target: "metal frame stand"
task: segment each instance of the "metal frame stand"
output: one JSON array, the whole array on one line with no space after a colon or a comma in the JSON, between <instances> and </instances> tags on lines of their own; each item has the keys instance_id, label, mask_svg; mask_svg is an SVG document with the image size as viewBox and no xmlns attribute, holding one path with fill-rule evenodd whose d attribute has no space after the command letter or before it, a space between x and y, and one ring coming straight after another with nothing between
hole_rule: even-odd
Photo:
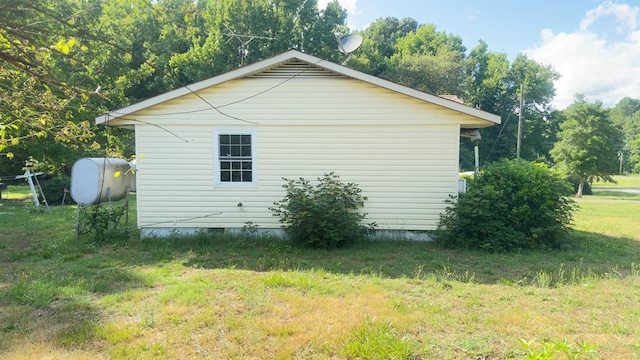
<instances>
[{"instance_id":1,"label":"metal frame stand","mask_svg":"<svg viewBox=\"0 0 640 360\"><path fill-rule=\"evenodd\" d=\"M101 204L97 204L81 205L79 204L76 211L76 238L87 233L94 230L96 224L94 223L89 224L88 229L84 229L82 230L88 230L81 233L81 221L82 217L86 216L90 216L87 210L88 206L95 206L97 207ZM108 216L107 225L108 231L120 225L120 217L122 214L119 215L117 219L113 218L112 206L111 193L110 188L107 188L108 206ZM129 218L129 192L127 191L125 203L124 202L125 227L128 226ZM95 216L99 215L97 213L93 215L95 220Z\"/></svg>"},{"instance_id":2,"label":"metal frame stand","mask_svg":"<svg viewBox=\"0 0 640 360\"><path fill-rule=\"evenodd\" d=\"M27 169L24 175L19 175L14 178L17 179L22 179L26 178L29 184L32 194L36 209L39 209L40 203L38 199L38 195L34 186L33 179L35 179L37 185L41 195L44 203L49 213L51 213L49 206L44 193L37 177L39 175L43 175L43 172L31 173L29 169Z\"/></svg>"}]
</instances>

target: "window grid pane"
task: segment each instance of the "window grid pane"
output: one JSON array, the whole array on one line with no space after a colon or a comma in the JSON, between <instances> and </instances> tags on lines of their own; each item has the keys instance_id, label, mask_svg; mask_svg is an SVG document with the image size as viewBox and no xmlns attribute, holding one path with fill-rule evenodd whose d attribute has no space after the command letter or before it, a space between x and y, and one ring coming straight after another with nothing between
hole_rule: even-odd
<instances>
[{"instance_id":1,"label":"window grid pane","mask_svg":"<svg viewBox=\"0 0 640 360\"><path fill-rule=\"evenodd\" d=\"M220 181L233 183L236 182L253 182L252 165L251 135L219 134L218 138L219 142Z\"/></svg>"}]
</instances>

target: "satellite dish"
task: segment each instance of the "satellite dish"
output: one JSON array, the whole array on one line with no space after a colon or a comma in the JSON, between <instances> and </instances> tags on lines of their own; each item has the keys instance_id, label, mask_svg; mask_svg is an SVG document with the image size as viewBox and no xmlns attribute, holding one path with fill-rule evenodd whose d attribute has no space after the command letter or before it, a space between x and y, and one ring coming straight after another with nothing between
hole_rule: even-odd
<instances>
[{"instance_id":1,"label":"satellite dish","mask_svg":"<svg viewBox=\"0 0 640 360\"><path fill-rule=\"evenodd\" d=\"M361 45L363 41L362 37L358 35L352 35L342 38L343 34L338 32L339 33L335 33L336 40L338 44L338 50L344 54L348 56L342 63L344 66L349 59L350 59L351 53L358 49Z\"/></svg>"},{"instance_id":2,"label":"satellite dish","mask_svg":"<svg viewBox=\"0 0 640 360\"><path fill-rule=\"evenodd\" d=\"M361 45L363 41L362 37L358 35L351 35L344 38L338 38L338 45L339 51L345 54L349 54L353 52L358 49Z\"/></svg>"}]
</instances>

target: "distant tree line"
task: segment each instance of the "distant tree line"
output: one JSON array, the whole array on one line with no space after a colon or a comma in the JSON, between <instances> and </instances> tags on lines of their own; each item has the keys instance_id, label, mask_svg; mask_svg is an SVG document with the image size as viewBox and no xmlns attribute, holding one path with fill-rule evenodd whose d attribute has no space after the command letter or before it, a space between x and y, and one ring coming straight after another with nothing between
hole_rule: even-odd
<instances>
[{"instance_id":1,"label":"distant tree line","mask_svg":"<svg viewBox=\"0 0 640 360\"><path fill-rule=\"evenodd\" d=\"M0 159L1 173L17 173L26 165L55 174L68 173L74 161L83 156L115 156L128 158L134 153L133 132L95 127L93 120L95 116L228 71L244 63L252 63L292 48L338 63L344 58L337 50L334 32L349 34L346 11L335 0L321 11L313 0L0 0ZM609 135L613 149L591 149L608 167L605 173L640 171L640 100L625 98L612 109L604 109L598 101L591 103L579 95L574 104L564 111L555 110L551 103L555 95L554 82L560 75L550 66L538 63L522 54L510 61L505 53L493 53L483 40L468 50L459 36L438 30L434 24L421 24L410 18L379 18L359 33L365 40L346 66L423 91L438 95L457 95L465 104L502 116L502 125L481 130L481 164L516 156L517 117L522 113L522 159L567 164L575 160L552 148L566 137L572 125L561 126L564 121L585 123L581 108L596 109L590 115L595 123L611 124L613 130ZM473 145L464 139L461 143L461 170L473 169ZM586 178L604 175L601 171L590 171ZM520 109L520 96L524 98L524 107Z\"/></svg>"}]
</instances>

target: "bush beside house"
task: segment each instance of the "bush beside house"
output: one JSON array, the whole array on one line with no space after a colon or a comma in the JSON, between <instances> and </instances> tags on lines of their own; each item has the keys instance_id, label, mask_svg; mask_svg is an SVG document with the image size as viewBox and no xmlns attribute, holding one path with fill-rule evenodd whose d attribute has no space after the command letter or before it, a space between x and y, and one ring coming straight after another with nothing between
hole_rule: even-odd
<instances>
[{"instance_id":1,"label":"bush beside house","mask_svg":"<svg viewBox=\"0 0 640 360\"><path fill-rule=\"evenodd\" d=\"M450 200L450 205L441 216L435 239L447 246L483 249L491 251L508 251L520 249L533 249L556 248L561 246L568 226L572 220L572 212L575 206L573 200L569 197L572 193L572 187L561 173L541 163L532 163L519 159L514 160L505 160L486 166L477 179L469 180L468 191Z\"/></svg>"},{"instance_id":2,"label":"bush beside house","mask_svg":"<svg viewBox=\"0 0 640 360\"><path fill-rule=\"evenodd\" d=\"M274 216L278 216L284 230L294 244L317 248L334 248L349 245L366 237L368 232L375 224L367 226L360 224L367 214L358 212L368 198L361 195L361 190L355 183L343 183L335 173L329 173L318 179L317 185L313 186L309 181L302 178L298 180L284 179L286 183L284 187L287 193L284 199L274 204L271 210Z\"/></svg>"}]
</instances>

